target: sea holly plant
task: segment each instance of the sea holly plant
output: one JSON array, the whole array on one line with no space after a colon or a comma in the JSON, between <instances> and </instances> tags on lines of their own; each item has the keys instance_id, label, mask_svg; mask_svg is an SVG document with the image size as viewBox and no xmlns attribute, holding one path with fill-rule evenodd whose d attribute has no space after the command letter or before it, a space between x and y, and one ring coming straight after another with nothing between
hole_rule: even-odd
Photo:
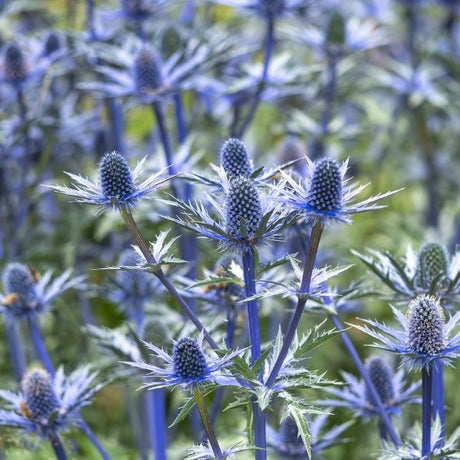
<instances>
[{"instance_id":1,"label":"sea holly plant","mask_svg":"<svg viewBox=\"0 0 460 460\"><path fill-rule=\"evenodd\" d=\"M93 442L98 443L94 435L84 421L79 413L81 408L91 403L93 396L107 384L105 383L95 383L97 373L91 371L88 366L84 366L65 376L63 368L59 368L53 378L47 372L41 369L33 369L25 373L21 385L21 392L17 394L6 390L0 390L0 398L7 403L0 412L0 425L13 427L48 439L58 460L64 460L68 458L60 435L65 433L69 427L74 426L82 430ZM102 458L108 459L110 457L106 456Z\"/></svg>"},{"instance_id":2,"label":"sea holly plant","mask_svg":"<svg viewBox=\"0 0 460 460\"><path fill-rule=\"evenodd\" d=\"M416 252L412 247L408 247L404 258L400 260L388 252L381 252L370 249L366 255L357 251L352 251L366 266L371 274L386 286L401 301L411 299L422 293L434 295L442 300L443 304L448 307L457 302L460 291L460 252L456 251L454 254L450 255L444 245L438 242L425 242Z\"/></svg>"},{"instance_id":3,"label":"sea holly plant","mask_svg":"<svg viewBox=\"0 0 460 460\"><path fill-rule=\"evenodd\" d=\"M434 446L431 435L432 403L434 396L437 392L444 393L442 380L433 381L433 369L436 364L441 363L451 365L452 360L457 357L460 349L460 333L454 335L454 331L460 318L460 311L455 314L446 322L443 309L440 304L439 300L432 296L421 294L410 302L406 317L396 307L391 307L396 319L403 329L395 329L374 320L364 320L365 326L357 325L354 326L377 340L375 346L401 355L404 365L411 370L420 370L422 374L422 446L421 453L422 457L430 454Z\"/></svg>"},{"instance_id":4,"label":"sea holly plant","mask_svg":"<svg viewBox=\"0 0 460 460\"><path fill-rule=\"evenodd\" d=\"M71 287L83 287L84 276L72 278L70 269L66 271L52 281L52 272L47 272L42 276L32 268L16 262L12 262L5 267L2 278L3 284L3 293L0 298L0 310L4 317L12 363L18 382L22 379L25 366L22 343L18 330L21 323L27 324L34 352L50 374L54 376L54 369L42 339L39 327L39 318L48 311L53 300Z\"/></svg>"}]
</instances>

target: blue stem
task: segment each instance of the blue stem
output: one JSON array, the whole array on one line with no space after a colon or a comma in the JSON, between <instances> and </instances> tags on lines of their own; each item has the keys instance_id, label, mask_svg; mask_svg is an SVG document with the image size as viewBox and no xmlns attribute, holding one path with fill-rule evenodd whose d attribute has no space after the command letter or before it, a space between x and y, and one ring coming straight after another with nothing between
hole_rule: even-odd
<instances>
[{"instance_id":1,"label":"blue stem","mask_svg":"<svg viewBox=\"0 0 460 460\"><path fill-rule=\"evenodd\" d=\"M166 460L166 435L165 412L165 394L163 389L154 389L145 393L145 406L150 434L150 438L155 460Z\"/></svg>"},{"instance_id":2,"label":"blue stem","mask_svg":"<svg viewBox=\"0 0 460 460\"><path fill-rule=\"evenodd\" d=\"M20 382L24 373L25 367L25 358L24 351L20 337L18 328L18 324L14 321L7 320L5 323L6 334L10 353L10 357L16 381Z\"/></svg>"},{"instance_id":3,"label":"blue stem","mask_svg":"<svg viewBox=\"0 0 460 460\"><path fill-rule=\"evenodd\" d=\"M120 153L125 154L124 134L124 123L122 110L120 106L115 99L111 98L107 98L107 104L108 108L111 127L111 131L113 144L116 151Z\"/></svg>"},{"instance_id":4,"label":"blue stem","mask_svg":"<svg viewBox=\"0 0 460 460\"><path fill-rule=\"evenodd\" d=\"M444 380L444 367L442 361L437 359L433 361L432 374L432 389L433 411L433 419L438 417L441 424L441 433L439 439L434 447L437 448L441 448L444 446L445 434L445 403Z\"/></svg>"},{"instance_id":5,"label":"blue stem","mask_svg":"<svg viewBox=\"0 0 460 460\"><path fill-rule=\"evenodd\" d=\"M81 429L93 445L98 451L102 459L107 460L111 460L111 458L97 438L96 436L87 424L82 418L80 422L80 427Z\"/></svg>"},{"instance_id":6,"label":"blue stem","mask_svg":"<svg viewBox=\"0 0 460 460\"><path fill-rule=\"evenodd\" d=\"M60 460L67 460L67 456L61 440L58 434L56 433L52 433L48 434L48 438L53 449L57 459Z\"/></svg>"},{"instance_id":7,"label":"blue stem","mask_svg":"<svg viewBox=\"0 0 460 460\"><path fill-rule=\"evenodd\" d=\"M260 408L257 402L252 402L254 440L254 444L257 450L255 450L255 460L266 460L266 418L264 413ZM260 336L258 314L258 307L256 299L246 302L249 337L251 352L251 362L254 363L259 357L261 353ZM245 286L245 293L246 297L250 297L256 294L255 267L254 254L252 248L243 248L242 260Z\"/></svg>"},{"instance_id":8,"label":"blue stem","mask_svg":"<svg viewBox=\"0 0 460 460\"><path fill-rule=\"evenodd\" d=\"M96 34L94 26L94 0L86 0L86 12L87 24L86 26L89 33L90 41L94 41L96 38Z\"/></svg>"},{"instance_id":9,"label":"blue stem","mask_svg":"<svg viewBox=\"0 0 460 460\"><path fill-rule=\"evenodd\" d=\"M187 136L187 130L186 123L182 98L180 93L176 93L173 97L174 104L177 135L178 143L181 144L184 142Z\"/></svg>"},{"instance_id":10,"label":"blue stem","mask_svg":"<svg viewBox=\"0 0 460 460\"><path fill-rule=\"evenodd\" d=\"M37 357L42 363L47 372L54 378L55 374L55 370L47 351L42 338L40 331L36 322L36 318L29 318L28 323L30 336L33 346L34 351Z\"/></svg>"},{"instance_id":11,"label":"blue stem","mask_svg":"<svg viewBox=\"0 0 460 460\"><path fill-rule=\"evenodd\" d=\"M394 429L389 416L382 402L380 397L373 384L363 364L340 319L336 313L329 316L337 331L341 331L340 337L355 365L361 377L365 382L374 402L382 423L392 441L397 447L401 444L398 436Z\"/></svg>"},{"instance_id":12,"label":"blue stem","mask_svg":"<svg viewBox=\"0 0 460 460\"><path fill-rule=\"evenodd\" d=\"M432 365L431 363L426 367L422 368L422 448L421 452L422 458L426 458L429 459L431 451L431 416L432 394Z\"/></svg>"},{"instance_id":13,"label":"blue stem","mask_svg":"<svg viewBox=\"0 0 460 460\"><path fill-rule=\"evenodd\" d=\"M274 45L274 19L270 16L267 20L267 29L265 41L263 66L261 79L257 90L252 100L250 108L249 108L245 118L242 123L241 128L236 132L236 137L241 138L249 127L259 105L262 93L266 85L270 63Z\"/></svg>"}]
</instances>

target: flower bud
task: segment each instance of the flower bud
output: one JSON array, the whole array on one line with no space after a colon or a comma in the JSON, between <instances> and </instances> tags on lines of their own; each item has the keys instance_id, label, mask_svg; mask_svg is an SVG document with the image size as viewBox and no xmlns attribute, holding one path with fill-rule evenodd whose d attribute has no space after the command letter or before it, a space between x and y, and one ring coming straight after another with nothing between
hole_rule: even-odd
<instances>
[{"instance_id":1,"label":"flower bud","mask_svg":"<svg viewBox=\"0 0 460 460\"><path fill-rule=\"evenodd\" d=\"M139 51L134 61L134 78L137 90L140 92L145 93L152 92L158 89L162 84L163 77L162 79L161 63L159 58L155 52L149 49L145 48Z\"/></svg>"},{"instance_id":2,"label":"flower bud","mask_svg":"<svg viewBox=\"0 0 460 460\"><path fill-rule=\"evenodd\" d=\"M9 295L13 294L17 296L18 302L23 306L29 308L33 308L37 306L38 302L38 297L34 279L31 272L26 266L19 263L11 263L6 266L3 275L3 286L5 294Z\"/></svg>"},{"instance_id":3,"label":"flower bud","mask_svg":"<svg viewBox=\"0 0 460 460\"><path fill-rule=\"evenodd\" d=\"M220 152L220 161L223 168L229 177L234 177L243 176L247 177L252 174L253 170L245 144L238 139L234 138L229 138L223 145Z\"/></svg>"},{"instance_id":4,"label":"flower bud","mask_svg":"<svg viewBox=\"0 0 460 460\"><path fill-rule=\"evenodd\" d=\"M43 370L33 370L26 373L21 383L22 391L24 395L26 408L34 419L48 419L52 413L56 411L59 407L58 399L54 390L52 380L49 374Z\"/></svg>"},{"instance_id":5,"label":"flower bud","mask_svg":"<svg viewBox=\"0 0 460 460\"><path fill-rule=\"evenodd\" d=\"M395 396L392 371L387 363L381 358L376 356L370 358L366 363L366 370L373 385L383 404L386 405L390 405ZM371 406L376 406L375 401L366 384L365 396L366 394L366 399Z\"/></svg>"},{"instance_id":6,"label":"flower bud","mask_svg":"<svg viewBox=\"0 0 460 460\"><path fill-rule=\"evenodd\" d=\"M317 211L330 211L340 209L342 204L342 178L339 166L335 160L329 159L324 159L316 162L307 198L307 204Z\"/></svg>"},{"instance_id":7,"label":"flower bud","mask_svg":"<svg viewBox=\"0 0 460 460\"><path fill-rule=\"evenodd\" d=\"M7 79L13 82L19 82L25 79L28 74L28 70L26 60L24 55L20 47L15 43L11 43L6 46L4 54L4 60L3 64L4 70L4 74Z\"/></svg>"},{"instance_id":8,"label":"flower bud","mask_svg":"<svg viewBox=\"0 0 460 460\"><path fill-rule=\"evenodd\" d=\"M233 238L242 238L251 237L257 230L262 218L262 213L258 191L252 181L242 177L239 177L231 182L229 190L226 197L226 230ZM242 234L243 230L247 234Z\"/></svg>"},{"instance_id":9,"label":"flower bud","mask_svg":"<svg viewBox=\"0 0 460 460\"><path fill-rule=\"evenodd\" d=\"M435 242L428 242L423 244L418 253L417 258L417 269L415 281L418 286L424 289L429 289L433 281L436 279L440 280L446 276L448 271L448 257L447 252L443 245Z\"/></svg>"},{"instance_id":10,"label":"flower bud","mask_svg":"<svg viewBox=\"0 0 460 460\"><path fill-rule=\"evenodd\" d=\"M99 169L100 181L102 190L105 197L110 198L114 197L120 200L122 200L134 192L134 185L131 171L124 157L116 152L111 152L104 155L100 163Z\"/></svg>"},{"instance_id":11,"label":"flower bud","mask_svg":"<svg viewBox=\"0 0 460 460\"><path fill-rule=\"evenodd\" d=\"M186 337L179 340L174 347L173 352L174 372L175 370L176 375L185 381L205 379L208 369L206 359L198 343L194 338Z\"/></svg>"},{"instance_id":12,"label":"flower bud","mask_svg":"<svg viewBox=\"0 0 460 460\"><path fill-rule=\"evenodd\" d=\"M446 336L444 328L445 324L444 314L441 306L439 302L435 297L422 294L418 296L410 302L407 314L408 318L408 339L407 337L408 346L412 352L430 355L435 355L443 351L446 345Z\"/></svg>"}]
</instances>

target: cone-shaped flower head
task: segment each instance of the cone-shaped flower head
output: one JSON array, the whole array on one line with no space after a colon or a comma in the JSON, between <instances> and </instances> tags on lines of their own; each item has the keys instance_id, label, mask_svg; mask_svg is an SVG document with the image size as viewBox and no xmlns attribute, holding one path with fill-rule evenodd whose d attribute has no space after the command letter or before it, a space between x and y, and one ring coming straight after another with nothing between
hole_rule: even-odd
<instances>
[{"instance_id":1,"label":"cone-shaped flower head","mask_svg":"<svg viewBox=\"0 0 460 460\"><path fill-rule=\"evenodd\" d=\"M253 170L245 144L237 138L230 138L222 146L220 154L220 161L223 168L228 176L233 177L243 176L247 177L252 174Z\"/></svg>"},{"instance_id":2,"label":"cone-shaped flower head","mask_svg":"<svg viewBox=\"0 0 460 460\"><path fill-rule=\"evenodd\" d=\"M380 357L374 356L369 359L366 363L366 370L383 404L390 405L395 397L395 393L393 381L393 374L389 365ZM366 385L366 399L372 406L376 405L374 400Z\"/></svg>"},{"instance_id":3,"label":"cone-shaped flower head","mask_svg":"<svg viewBox=\"0 0 460 460\"><path fill-rule=\"evenodd\" d=\"M186 337L179 340L175 345L173 351L173 355L174 371L179 378L183 379L184 382L190 382L204 380L208 373L208 367L205 356L200 346L196 340L190 337Z\"/></svg>"},{"instance_id":4,"label":"cone-shaped flower head","mask_svg":"<svg viewBox=\"0 0 460 460\"><path fill-rule=\"evenodd\" d=\"M447 251L443 245L435 242L428 242L423 244L418 253L417 258L417 271L415 281L418 286L425 289L429 289L432 283L435 279L439 280L447 276L449 263Z\"/></svg>"},{"instance_id":5,"label":"cone-shaped flower head","mask_svg":"<svg viewBox=\"0 0 460 460\"><path fill-rule=\"evenodd\" d=\"M226 231L233 237L237 239L247 238L254 235L259 226L262 217L262 213L259 195L253 181L241 177L231 181L226 197L225 208L225 217Z\"/></svg>"},{"instance_id":6,"label":"cone-shaped flower head","mask_svg":"<svg viewBox=\"0 0 460 460\"><path fill-rule=\"evenodd\" d=\"M134 191L134 185L132 173L126 160L122 155L116 152L112 152L104 155L99 166L100 181L103 194L109 199L113 197L117 198L121 202L125 201L128 197L132 195Z\"/></svg>"},{"instance_id":7,"label":"cone-shaped flower head","mask_svg":"<svg viewBox=\"0 0 460 460\"><path fill-rule=\"evenodd\" d=\"M134 62L134 76L136 87L139 92L146 93L152 92L156 90L161 86L163 81L160 60L157 54L149 49L145 48L140 50L136 56Z\"/></svg>"},{"instance_id":8,"label":"cone-shaped flower head","mask_svg":"<svg viewBox=\"0 0 460 460\"><path fill-rule=\"evenodd\" d=\"M288 416L280 425L279 430L281 444L279 447L279 451L290 457L302 454L305 454L306 450L302 439L299 434L298 428L293 418Z\"/></svg>"},{"instance_id":9,"label":"cone-shaped flower head","mask_svg":"<svg viewBox=\"0 0 460 460\"><path fill-rule=\"evenodd\" d=\"M422 294L417 297L410 302L407 314L408 318L408 331L407 344L410 350L415 353L421 353L429 355L435 355L441 352L445 349L446 345L445 320L443 311L439 302L435 297Z\"/></svg>"},{"instance_id":10,"label":"cone-shaped flower head","mask_svg":"<svg viewBox=\"0 0 460 460\"><path fill-rule=\"evenodd\" d=\"M345 36L346 32L345 23L343 16L338 12L334 12L331 17L327 29L327 43L333 45L343 45L345 42Z\"/></svg>"},{"instance_id":11,"label":"cone-shaped flower head","mask_svg":"<svg viewBox=\"0 0 460 460\"><path fill-rule=\"evenodd\" d=\"M52 413L59 409L59 403L54 389L52 380L49 374L43 370L33 370L26 373L21 383L21 385L25 400L25 412L31 416L34 420L48 419Z\"/></svg>"},{"instance_id":12,"label":"cone-shaped flower head","mask_svg":"<svg viewBox=\"0 0 460 460\"><path fill-rule=\"evenodd\" d=\"M329 159L323 159L315 164L313 175L307 197L307 204L312 208L318 211L332 211L340 208L342 204L342 176L339 165L335 160Z\"/></svg>"},{"instance_id":13,"label":"cone-shaped flower head","mask_svg":"<svg viewBox=\"0 0 460 460\"><path fill-rule=\"evenodd\" d=\"M22 51L20 47L15 43L11 43L6 46L4 54L4 60L3 65L5 78L13 82L19 82L26 78L28 74L28 70L26 60Z\"/></svg>"},{"instance_id":14,"label":"cone-shaped flower head","mask_svg":"<svg viewBox=\"0 0 460 460\"><path fill-rule=\"evenodd\" d=\"M47 57L48 56L57 51L61 48L61 40L59 36L56 32L51 32L47 37L45 42L44 49L44 53Z\"/></svg>"},{"instance_id":15,"label":"cone-shaped flower head","mask_svg":"<svg viewBox=\"0 0 460 460\"><path fill-rule=\"evenodd\" d=\"M259 0L260 5L263 10L265 11L268 16L278 16L283 14L285 7L285 0Z\"/></svg>"},{"instance_id":16,"label":"cone-shaped flower head","mask_svg":"<svg viewBox=\"0 0 460 460\"><path fill-rule=\"evenodd\" d=\"M175 25L168 25L163 31L161 35L161 39L159 48L162 56L168 58L183 48L183 42L182 37Z\"/></svg>"},{"instance_id":17,"label":"cone-shaped flower head","mask_svg":"<svg viewBox=\"0 0 460 460\"><path fill-rule=\"evenodd\" d=\"M12 295L16 296L16 302L20 305L32 308L38 304L38 297L35 285L35 281L29 269L25 266L19 263L11 263L6 266L3 275L3 284L5 295ZM12 302L13 306L15 302Z\"/></svg>"}]
</instances>

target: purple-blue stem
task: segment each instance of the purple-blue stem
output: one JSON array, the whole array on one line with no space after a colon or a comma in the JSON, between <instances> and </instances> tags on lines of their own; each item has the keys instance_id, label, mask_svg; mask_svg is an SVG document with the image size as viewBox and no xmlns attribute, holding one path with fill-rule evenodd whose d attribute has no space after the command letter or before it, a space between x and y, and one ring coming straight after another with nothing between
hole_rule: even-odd
<instances>
[{"instance_id":1,"label":"purple-blue stem","mask_svg":"<svg viewBox=\"0 0 460 460\"><path fill-rule=\"evenodd\" d=\"M365 367L358 354L341 321L339 316L336 314L331 314L329 317L337 331L341 331L340 337L346 348L353 362L361 377L365 382L374 402L380 418L380 420L393 443L399 447L400 443L399 437L394 429L387 411L366 370Z\"/></svg>"},{"instance_id":2,"label":"purple-blue stem","mask_svg":"<svg viewBox=\"0 0 460 460\"><path fill-rule=\"evenodd\" d=\"M249 338L251 353L251 363L253 363L260 357L261 351L260 336L257 300L254 299L246 302ZM252 402L253 420L254 444L256 448L255 455L256 460L266 460L266 417L256 401ZM251 247L243 248L242 259L245 287L245 294L247 298L256 295L255 264L254 253Z\"/></svg>"},{"instance_id":3,"label":"purple-blue stem","mask_svg":"<svg viewBox=\"0 0 460 460\"><path fill-rule=\"evenodd\" d=\"M299 296L296 308L291 318L287 332L284 338L282 347L269 376L266 382L266 387L271 387L274 383L287 355L295 335L296 331L301 319L310 288L312 274L318 248L324 225L320 219L317 219L312 229L309 241L308 251L301 283Z\"/></svg>"},{"instance_id":4,"label":"purple-blue stem","mask_svg":"<svg viewBox=\"0 0 460 460\"><path fill-rule=\"evenodd\" d=\"M433 413L433 419L438 418L441 425L441 432L439 438L434 447L437 448L442 448L444 444L445 434L445 403L444 380L444 367L442 361L436 359L433 361L432 372L432 391Z\"/></svg>"},{"instance_id":5,"label":"purple-blue stem","mask_svg":"<svg viewBox=\"0 0 460 460\"><path fill-rule=\"evenodd\" d=\"M55 374L55 370L45 346L37 324L37 318L28 318L28 324L31 341L33 346L34 352L37 357L42 363L47 372L54 378Z\"/></svg>"},{"instance_id":6,"label":"purple-blue stem","mask_svg":"<svg viewBox=\"0 0 460 460\"><path fill-rule=\"evenodd\" d=\"M21 382L24 373L25 367L25 360L24 351L20 337L18 328L18 324L14 321L7 320L5 323L5 327L12 366L14 372L15 378L17 382Z\"/></svg>"},{"instance_id":7,"label":"purple-blue stem","mask_svg":"<svg viewBox=\"0 0 460 460\"><path fill-rule=\"evenodd\" d=\"M112 98L107 98L106 101L109 114L110 124L113 143L114 149L121 154L125 154L126 152L124 140L124 123L122 110L120 106L116 100Z\"/></svg>"},{"instance_id":8,"label":"purple-blue stem","mask_svg":"<svg viewBox=\"0 0 460 460\"><path fill-rule=\"evenodd\" d=\"M199 319L168 278L160 267L156 267L154 273L155 275L181 307L186 316L190 319L200 332L203 332L205 339L213 349L217 349L218 347L216 343L212 338L209 333ZM140 231L135 221L129 208L119 207L119 211L132 237L138 246L148 264L156 265L157 261L151 252L147 243Z\"/></svg>"},{"instance_id":9,"label":"purple-blue stem","mask_svg":"<svg viewBox=\"0 0 460 460\"><path fill-rule=\"evenodd\" d=\"M164 389L155 389L150 391L146 391L145 396L146 411L150 434L150 438L155 460L167 460L166 451L166 436L165 407L165 396Z\"/></svg>"},{"instance_id":10,"label":"purple-blue stem","mask_svg":"<svg viewBox=\"0 0 460 460\"><path fill-rule=\"evenodd\" d=\"M422 446L421 455L423 459L430 459L431 447L431 421L432 389L432 363L430 362L427 366L422 368Z\"/></svg>"},{"instance_id":11,"label":"purple-blue stem","mask_svg":"<svg viewBox=\"0 0 460 460\"><path fill-rule=\"evenodd\" d=\"M183 104L182 97L180 93L176 93L173 97L177 135L178 145L182 144L185 140L187 136L187 130L185 117Z\"/></svg>"},{"instance_id":12,"label":"purple-blue stem","mask_svg":"<svg viewBox=\"0 0 460 460\"><path fill-rule=\"evenodd\" d=\"M261 79L259 85L251 102L251 104L239 130L238 129L235 137L242 138L249 127L257 110L262 94L267 82L268 73L274 45L274 31L275 23L273 17L269 17L267 20L267 29L265 41L264 54L263 66Z\"/></svg>"},{"instance_id":13,"label":"purple-blue stem","mask_svg":"<svg viewBox=\"0 0 460 460\"><path fill-rule=\"evenodd\" d=\"M86 0L86 29L88 30L90 42L96 40L96 34L94 26L94 0Z\"/></svg>"},{"instance_id":14,"label":"purple-blue stem","mask_svg":"<svg viewBox=\"0 0 460 460\"><path fill-rule=\"evenodd\" d=\"M50 432L48 435L48 439L53 449L57 459L60 460L67 460L67 456L63 445L58 433Z\"/></svg>"},{"instance_id":15,"label":"purple-blue stem","mask_svg":"<svg viewBox=\"0 0 460 460\"><path fill-rule=\"evenodd\" d=\"M99 441L96 436L90 428L83 419L81 419L80 426L81 429L86 436L98 451L101 456L102 459L107 460L111 460L110 456L107 453L104 448Z\"/></svg>"}]
</instances>

